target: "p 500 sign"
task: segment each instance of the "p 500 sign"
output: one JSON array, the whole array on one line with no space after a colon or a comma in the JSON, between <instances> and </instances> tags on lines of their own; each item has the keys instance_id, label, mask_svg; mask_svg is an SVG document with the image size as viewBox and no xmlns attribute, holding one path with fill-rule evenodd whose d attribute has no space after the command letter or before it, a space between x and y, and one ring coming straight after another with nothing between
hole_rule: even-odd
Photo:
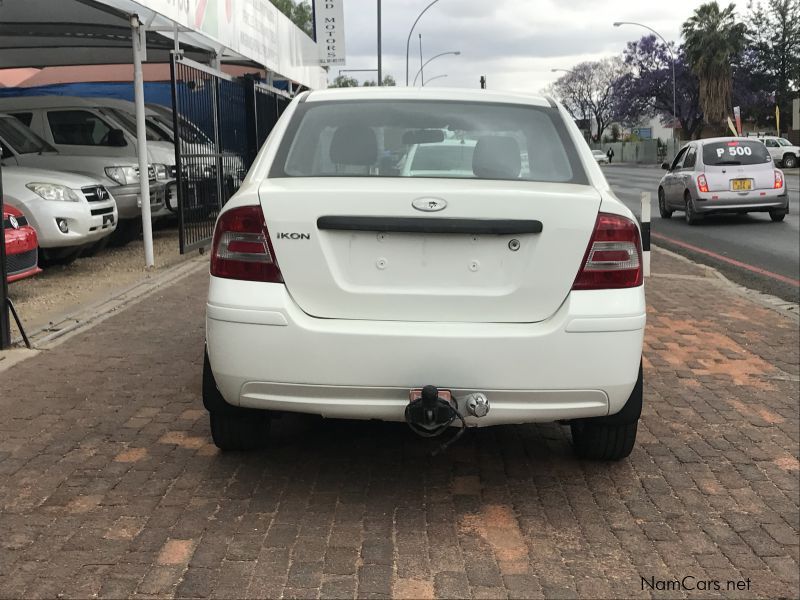
<instances>
[{"instance_id":1,"label":"p 500 sign","mask_svg":"<svg viewBox=\"0 0 800 600\"><path fill-rule=\"evenodd\" d=\"M344 21L343 16L343 0L315 0L315 28L317 43L319 49L321 65L345 65Z\"/></svg>"}]
</instances>

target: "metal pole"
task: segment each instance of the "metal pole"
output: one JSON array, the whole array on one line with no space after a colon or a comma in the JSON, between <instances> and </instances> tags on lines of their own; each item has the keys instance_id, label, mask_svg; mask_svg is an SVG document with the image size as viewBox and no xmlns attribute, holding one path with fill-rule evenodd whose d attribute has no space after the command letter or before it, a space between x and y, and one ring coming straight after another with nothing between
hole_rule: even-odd
<instances>
[{"instance_id":1,"label":"metal pole","mask_svg":"<svg viewBox=\"0 0 800 600\"><path fill-rule=\"evenodd\" d=\"M417 17L412 26L409 32L407 40L406 55L406 74L405 83L407 87L409 83L409 58L410 40L414 29L417 23L427 10L431 8L431 7L440 0L434 0L425 7Z\"/></svg>"},{"instance_id":2,"label":"metal pole","mask_svg":"<svg viewBox=\"0 0 800 600\"><path fill-rule=\"evenodd\" d=\"M643 259L643 274L646 278L650 276L650 250L651 202L651 196L650 192L641 192L641 228Z\"/></svg>"},{"instance_id":3,"label":"metal pole","mask_svg":"<svg viewBox=\"0 0 800 600\"><path fill-rule=\"evenodd\" d=\"M447 51L436 55L429 59L424 63L423 67L428 65L434 60L442 56L449 55L456 55L456 56L460 55L460 51ZM416 83L417 79L420 75L422 71L420 69L415 75L412 85L413 87Z\"/></svg>"},{"instance_id":4,"label":"metal pole","mask_svg":"<svg viewBox=\"0 0 800 600\"><path fill-rule=\"evenodd\" d=\"M2 167L0 170L0 350L10 347L11 338L10 335L10 323L8 305L7 267L6 256L3 210Z\"/></svg>"},{"instance_id":5,"label":"metal pole","mask_svg":"<svg viewBox=\"0 0 800 600\"><path fill-rule=\"evenodd\" d=\"M421 85L424 86L423 60L422 44L421 37L421 32L419 35L419 42L420 64L420 69Z\"/></svg>"},{"instance_id":6,"label":"metal pole","mask_svg":"<svg viewBox=\"0 0 800 600\"><path fill-rule=\"evenodd\" d=\"M672 69L673 91L673 114L672 131L673 149L674 151L676 137L675 133L676 129L677 114L676 105L676 87L675 64L675 58L674 53L671 52L672 56Z\"/></svg>"},{"instance_id":7,"label":"metal pole","mask_svg":"<svg viewBox=\"0 0 800 600\"><path fill-rule=\"evenodd\" d=\"M382 86L382 45L381 34L382 36L381 17L381 0L377 0L377 72L377 79L378 77L377 85Z\"/></svg>"},{"instance_id":8,"label":"metal pole","mask_svg":"<svg viewBox=\"0 0 800 600\"><path fill-rule=\"evenodd\" d=\"M137 15L132 15L131 20L131 30L133 42L134 77L134 93L137 135L137 149L139 165L139 176L140 186L142 226L146 267L150 268L154 266L153 237L152 232L149 178L147 146L146 139L146 124L142 64L142 56L146 48L143 29Z\"/></svg>"}]
</instances>

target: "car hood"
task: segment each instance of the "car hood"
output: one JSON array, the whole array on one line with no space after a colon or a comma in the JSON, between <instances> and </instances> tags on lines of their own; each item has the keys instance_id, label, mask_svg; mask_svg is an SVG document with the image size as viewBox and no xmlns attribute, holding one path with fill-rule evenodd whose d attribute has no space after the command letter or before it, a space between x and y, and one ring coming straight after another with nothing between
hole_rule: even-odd
<instances>
[{"instance_id":1,"label":"car hood","mask_svg":"<svg viewBox=\"0 0 800 600\"><path fill-rule=\"evenodd\" d=\"M48 183L52 183L66 186L72 189L79 189L83 187L90 186L103 185L98 180L79 174L46 169L12 166L3 166L2 173L4 184L14 184L22 186L32 182Z\"/></svg>"}]
</instances>

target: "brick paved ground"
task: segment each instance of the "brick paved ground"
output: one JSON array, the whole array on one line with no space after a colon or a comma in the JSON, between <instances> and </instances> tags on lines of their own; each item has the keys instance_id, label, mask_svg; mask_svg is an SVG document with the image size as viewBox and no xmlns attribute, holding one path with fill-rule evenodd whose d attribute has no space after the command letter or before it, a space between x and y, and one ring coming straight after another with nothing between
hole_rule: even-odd
<instances>
[{"instance_id":1,"label":"brick paved ground","mask_svg":"<svg viewBox=\"0 0 800 600\"><path fill-rule=\"evenodd\" d=\"M191 276L55 348L17 365L0 379L0 597L414 597L623 597L652 595L640 579L719 580L723 589L688 593L692 596L798 597L798 323L759 306L687 264L656 253L653 272L681 274L677 277L655 277L648 282L650 313L645 353L646 402L639 442L630 459L616 464L584 463L572 458L568 431L556 425L504 427L471 432L443 456L427 459L428 446L400 425L287 418L278 423L271 448L260 454L220 455L211 443L199 396L205 275ZM750 588L737 592L725 590L728 580ZM683 596L674 590L655 596Z\"/></svg>"}]
</instances>

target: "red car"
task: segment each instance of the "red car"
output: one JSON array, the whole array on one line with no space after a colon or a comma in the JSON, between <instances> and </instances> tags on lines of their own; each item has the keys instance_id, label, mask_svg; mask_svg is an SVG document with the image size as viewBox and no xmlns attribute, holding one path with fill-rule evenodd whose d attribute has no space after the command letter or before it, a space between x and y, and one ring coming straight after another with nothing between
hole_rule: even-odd
<instances>
[{"instance_id":1,"label":"red car","mask_svg":"<svg viewBox=\"0 0 800 600\"><path fill-rule=\"evenodd\" d=\"M36 232L27 222L27 220L21 212L13 207L3 204L3 216L5 236L7 281L11 282L37 274L42 271L38 266L38 241Z\"/></svg>"}]
</instances>

